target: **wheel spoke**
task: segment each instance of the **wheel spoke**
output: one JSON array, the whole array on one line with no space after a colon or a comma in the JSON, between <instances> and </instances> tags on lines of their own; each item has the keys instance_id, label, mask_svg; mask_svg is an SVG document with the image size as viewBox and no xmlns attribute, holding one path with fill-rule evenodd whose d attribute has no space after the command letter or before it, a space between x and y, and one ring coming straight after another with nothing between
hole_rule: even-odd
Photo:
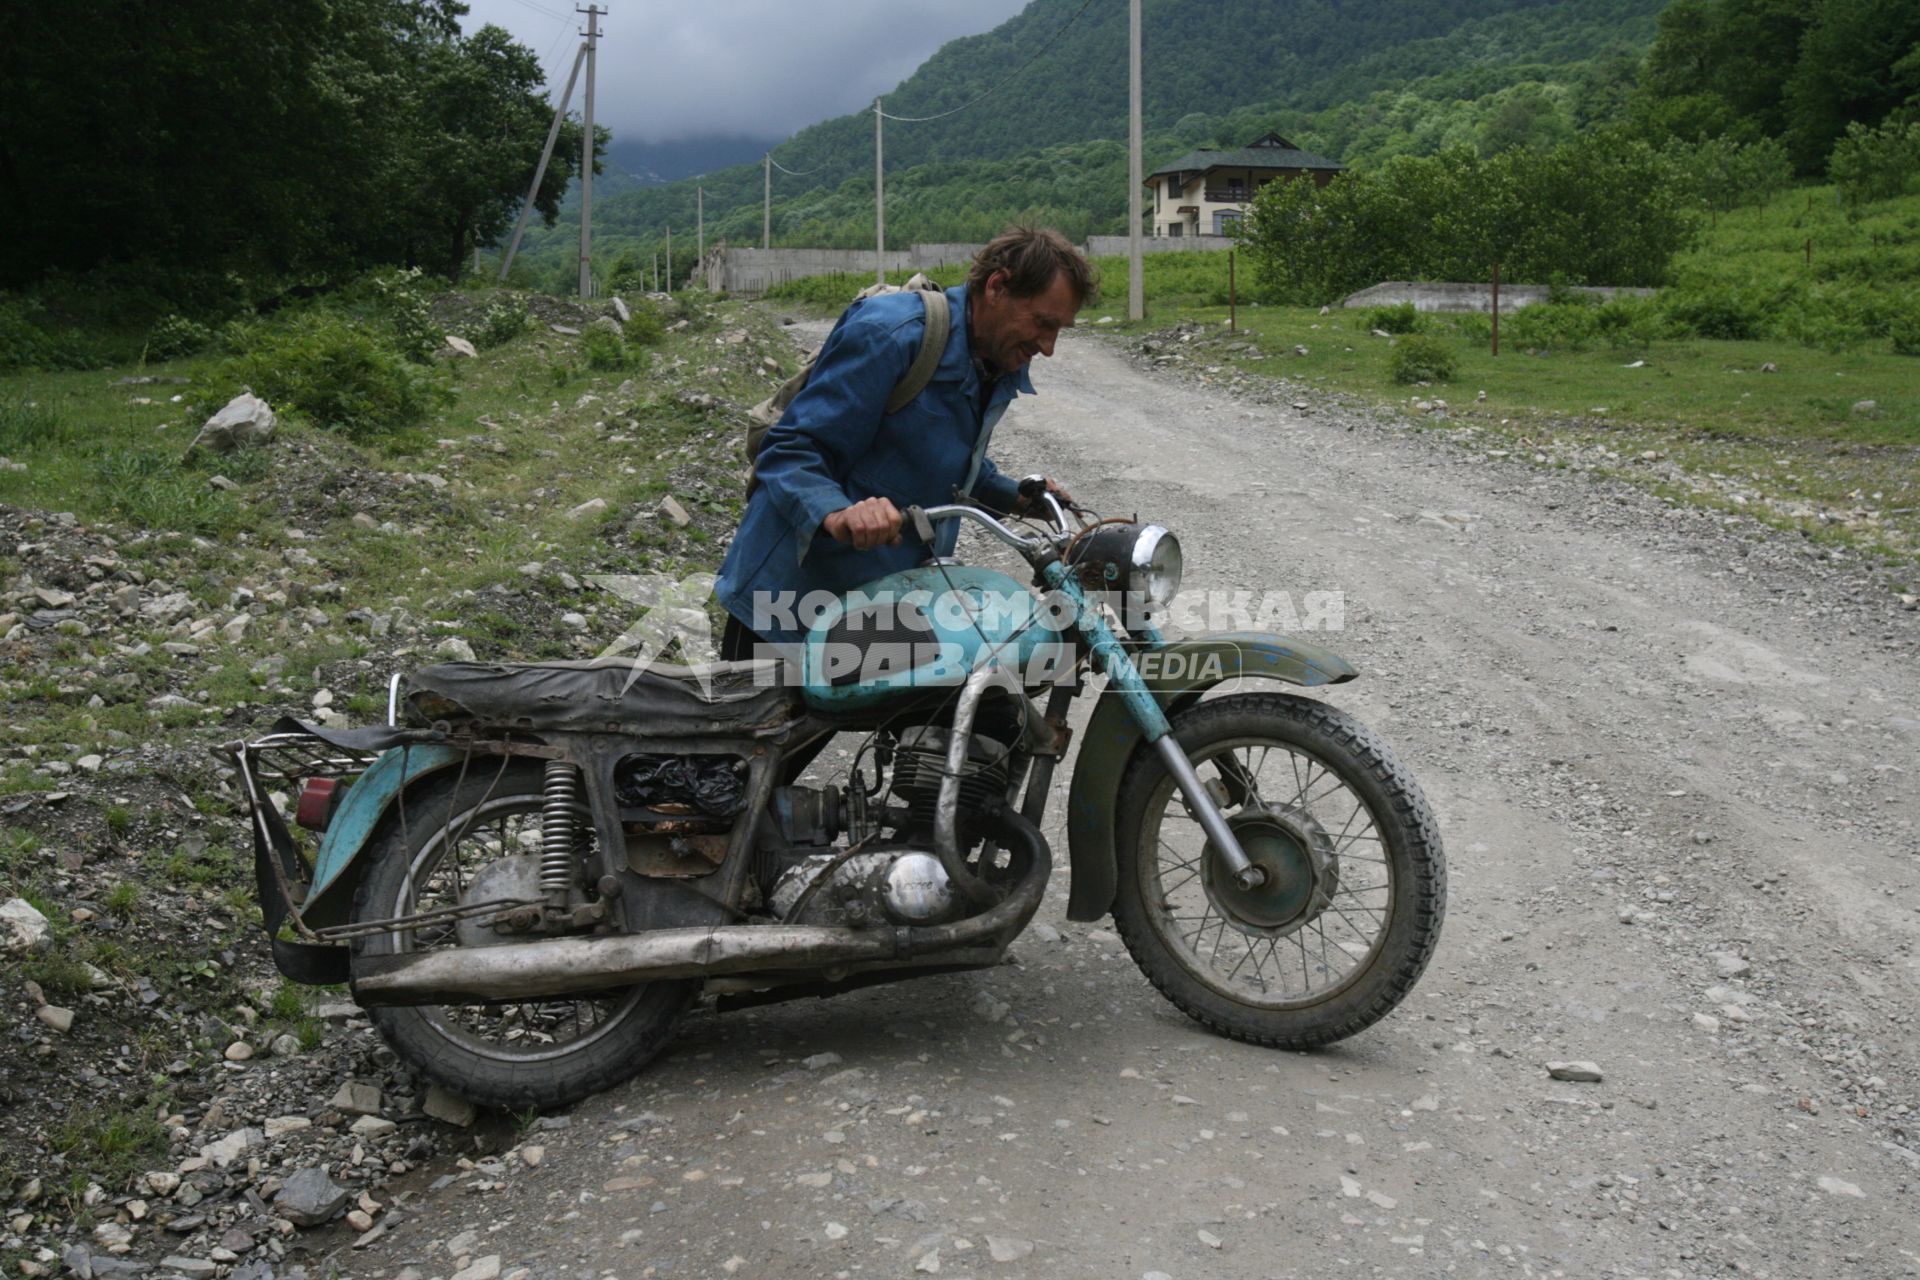
<instances>
[{"instance_id":1,"label":"wheel spoke","mask_svg":"<svg viewBox=\"0 0 1920 1280\"><path fill-rule=\"evenodd\" d=\"M392 914L401 915L448 908L462 904L479 870L498 859L522 857L536 849L543 801L539 794L496 796L491 787L479 803L463 815L450 810L415 857ZM638 999L643 988L633 988L613 998L549 999L517 1003L434 1006L421 1011L440 1032L464 1048L498 1059L512 1060L563 1051L606 1030L617 1006ZM408 947L415 950L445 949L459 946L459 925L441 923L407 931ZM576 855L590 857L595 844L591 824L583 820L576 825Z\"/></svg>"},{"instance_id":2,"label":"wheel spoke","mask_svg":"<svg viewBox=\"0 0 1920 1280\"><path fill-rule=\"evenodd\" d=\"M1324 756L1289 733L1202 741L1189 751L1191 761L1234 824L1268 818L1283 829L1273 855L1283 860L1310 856L1323 879L1310 907L1295 918L1261 917L1254 901L1223 879L1196 817L1171 779L1161 775L1136 836L1140 859L1133 874L1153 909L1149 918L1164 947L1202 984L1234 999L1274 1009L1324 1001L1363 973L1386 943L1394 905L1395 864L1388 841L1397 824L1381 827L1357 782L1349 781L1337 756ZM1282 910L1285 895L1276 891L1269 909Z\"/></svg>"}]
</instances>

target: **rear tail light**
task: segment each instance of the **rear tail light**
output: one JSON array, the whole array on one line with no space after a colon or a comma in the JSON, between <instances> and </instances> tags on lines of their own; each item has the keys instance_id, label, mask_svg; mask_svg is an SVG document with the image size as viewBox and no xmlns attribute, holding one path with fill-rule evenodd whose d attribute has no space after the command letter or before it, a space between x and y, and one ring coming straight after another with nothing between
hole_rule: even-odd
<instances>
[{"instance_id":1,"label":"rear tail light","mask_svg":"<svg viewBox=\"0 0 1920 1280\"><path fill-rule=\"evenodd\" d=\"M326 829L347 789L339 780L330 778L313 778L306 781L302 787L296 807L295 820L299 826L319 833Z\"/></svg>"}]
</instances>

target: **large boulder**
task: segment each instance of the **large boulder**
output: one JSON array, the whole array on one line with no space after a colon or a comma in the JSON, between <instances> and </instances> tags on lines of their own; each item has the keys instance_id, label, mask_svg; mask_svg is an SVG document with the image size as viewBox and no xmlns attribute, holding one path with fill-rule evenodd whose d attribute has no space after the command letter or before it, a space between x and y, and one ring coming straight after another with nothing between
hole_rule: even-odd
<instances>
[{"instance_id":1,"label":"large boulder","mask_svg":"<svg viewBox=\"0 0 1920 1280\"><path fill-rule=\"evenodd\" d=\"M238 448L264 444L271 440L276 426L276 416L267 402L249 392L242 392L206 421L190 448L206 448L226 454Z\"/></svg>"}]
</instances>

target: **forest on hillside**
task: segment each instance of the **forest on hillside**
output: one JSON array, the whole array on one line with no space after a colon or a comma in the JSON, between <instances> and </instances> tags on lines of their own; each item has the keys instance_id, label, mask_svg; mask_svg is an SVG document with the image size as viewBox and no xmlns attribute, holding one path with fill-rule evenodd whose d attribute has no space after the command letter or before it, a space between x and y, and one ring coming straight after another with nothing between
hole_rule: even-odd
<instances>
[{"instance_id":1,"label":"forest on hillside","mask_svg":"<svg viewBox=\"0 0 1920 1280\"><path fill-rule=\"evenodd\" d=\"M475 246L495 243L509 231L552 119L537 55L494 26L462 35L458 0L99 0L81 14L62 4L8 4L0 14L0 289L118 265L124 282L167 293L177 305L208 307L319 287L382 263L457 274ZM581 125L569 120L537 198L543 218L555 214L581 155Z\"/></svg>"},{"instance_id":2,"label":"forest on hillside","mask_svg":"<svg viewBox=\"0 0 1920 1280\"><path fill-rule=\"evenodd\" d=\"M205 324L333 289L376 266L420 268L455 280L507 237L550 118L536 58L495 27L461 35L457 0L179 0L161 12L136 0L105 0L94 24L71 23L47 6L8 6L0 18L0 201L10 233L0 243L1 344L22 347L36 324L86 319L89 306L128 326L172 313ZM1693 222L1795 180L1831 174L1851 200L1905 191L1920 159L1920 6L1909 0L1218 0L1145 0L1147 170L1198 146L1237 146L1270 130L1351 167L1335 195L1357 209L1391 204L1399 183L1454 190L1470 174L1569 164L1593 146L1621 160L1608 171L1662 175L1629 217L1598 217L1595 226L1647 230L1631 278L1656 283ZM885 98L890 113L942 119L888 125L888 240L983 240L1013 219L1052 223L1074 237L1125 230L1125 5L1097 0L1037 0L995 30L949 43ZM671 227L675 278L693 268L696 185L704 191L705 241L759 242L762 168L750 163L676 183L605 194L595 205L595 277L605 284L643 282ZM863 112L806 128L777 148L774 187L774 243L861 247L873 242L872 118ZM577 208L567 203L581 134L567 121L514 279L560 292L574 287ZM1557 279L1597 278L1608 253L1588 242L1577 257L1542 262ZM1436 271L1453 251L1425 226L1433 252L1400 265ZM1380 265L1347 259L1339 278Z\"/></svg>"},{"instance_id":3,"label":"forest on hillside","mask_svg":"<svg viewBox=\"0 0 1920 1280\"><path fill-rule=\"evenodd\" d=\"M1715 142L1737 147L1769 142L1785 149L1778 177L1819 177L1848 130L1914 122L1920 114L1920 9L1902 0L1544 0L1528 3L1339 4L1317 0L1239 0L1210 7L1204 24L1173 2L1144 4L1146 169L1201 146L1234 147L1271 130L1364 174L1404 157L1556 150L1601 127L1654 149ZM993 32L951 43L885 99L890 114L929 115L969 102L1057 36L1034 64L986 101L937 122L888 125L888 232L891 243L983 239L1013 219L1048 222L1074 236L1125 231L1125 43L1121 7L1041 0ZM774 157L805 180L774 173L773 243L862 248L872 240L871 115L859 113L800 131ZM675 271L691 271L694 181L631 192L596 205L597 258L633 270L661 251L664 228L676 227ZM706 241L760 242L761 167L752 164L703 176ZM566 208L554 230L535 239L525 279L557 278L577 214Z\"/></svg>"}]
</instances>

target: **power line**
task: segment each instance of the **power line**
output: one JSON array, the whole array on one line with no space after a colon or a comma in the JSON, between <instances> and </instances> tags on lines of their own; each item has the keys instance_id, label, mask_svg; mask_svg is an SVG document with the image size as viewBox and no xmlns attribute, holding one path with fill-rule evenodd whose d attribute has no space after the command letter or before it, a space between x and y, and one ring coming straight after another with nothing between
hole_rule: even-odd
<instances>
[{"instance_id":1,"label":"power line","mask_svg":"<svg viewBox=\"0 0 1920 1280\"><path fill-rule=\"evenodd\" d=\"M935 121L956 114L977 104L993 94L1017 77L1048 51L1091 5L1094 0L1086 0L1081 6L1041 47L1032 57L987 90L968 102L947 111L923 117L909 117L892 115L875 108L877 114L887 120L910 123Z\"/></svg>"},{"instance_id":2,"label":"power line","mask_svg":"<svg viewBox=\"0 0 1920 1280\"><path fill-rule=\"evenodd\" d=\"M564 14L557 10L549 8L532 0L515 0L515 2L530 10L552 17L572 21L571 15Z\"/></svg>"},{"instance_id":3,"label":"power line","mask_svg":"<svg viewBox=\"0 0 1920 1280\"><path fill-rule=\"evenodd\" d=\"M824 163L809 170L797 172L786 168L777 161L773 161L769 154L768 159L772 166L788 176L801 177L809 176L827 167Z\"/></svg>"},{"instance_id":4,"label":"power line","mask_svg":"<svg viewBox=\"0 0 1920 1280\"><path fill-rule=\"evenodd\" d=\"M541 60L544 82L550 86L557 75L561 54L570 36L577 35L577 22L575 18L567 17L562 19L557 35Z\"/></svg>"}]
</instances>

